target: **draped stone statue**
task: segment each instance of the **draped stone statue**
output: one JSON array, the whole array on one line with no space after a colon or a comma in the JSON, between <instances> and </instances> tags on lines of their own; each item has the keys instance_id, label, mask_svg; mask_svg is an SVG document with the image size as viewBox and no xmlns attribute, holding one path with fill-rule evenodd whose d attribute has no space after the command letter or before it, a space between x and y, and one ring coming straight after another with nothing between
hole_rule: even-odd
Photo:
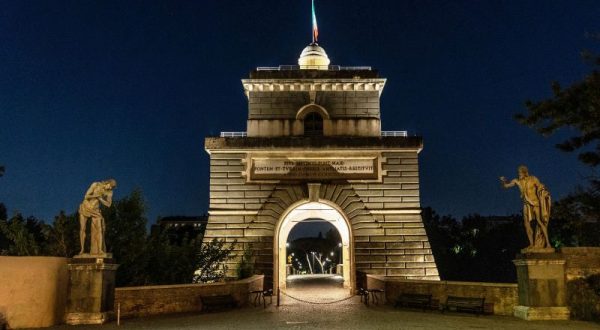
<instances>
[{"instance_id":1,"label":"draped stone statue","mask_svg":"<svg viewBox=\"0 0 600 330\"><path fill-rule=\"evenodd\" d=\"M505 189L515 186L519 188L523 205L523 217L525 230L530 244L527 250L552 249L548 234L548 224L550 219L551 197L549 192L543 184L534 176L529 175L528 168L522 165L518 169L518 178L512 180L508 182L505 177L500 177L501 184ZM535 230L532 225L535 224Z\"/></svg>"},{"instance_id":2,"label":"draped stone statue","mask_svg":"<svg viewBox=\"0 0 600 330\"><path fill-rule=\"evenodd\" d=\"M84 255L84 249L86 237L86 227L88 219L91 219L90 242L90 249L89 254L94 255L102 255L106 254L106 247L104 238L105 230L105 224L104 219L101 213L100 204L109 207L112 205L113 190L118 185L114 179L109 179L104 181L92 183L85 194L84 199L80 205L79 209L80 231L80 242L81 246L80 255Z\"/></svg>"}]
</instances>

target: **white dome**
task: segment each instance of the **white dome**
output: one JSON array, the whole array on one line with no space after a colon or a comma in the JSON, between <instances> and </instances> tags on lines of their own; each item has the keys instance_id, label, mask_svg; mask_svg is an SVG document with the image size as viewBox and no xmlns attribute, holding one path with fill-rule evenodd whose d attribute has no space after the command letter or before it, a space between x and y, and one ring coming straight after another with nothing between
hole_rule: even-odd
<instances>
[{"instance_id":1,"label":"white dome","mask_svg":"<svg viewBox=\"0 0 600 330\"><path fill-rule=\"evenodd\" d=\"M310 43L302 52L298 61L300 69L310 69L327 70L330 63L330 61L324 49L315 43Z\"/></svg>"}]
</instances>

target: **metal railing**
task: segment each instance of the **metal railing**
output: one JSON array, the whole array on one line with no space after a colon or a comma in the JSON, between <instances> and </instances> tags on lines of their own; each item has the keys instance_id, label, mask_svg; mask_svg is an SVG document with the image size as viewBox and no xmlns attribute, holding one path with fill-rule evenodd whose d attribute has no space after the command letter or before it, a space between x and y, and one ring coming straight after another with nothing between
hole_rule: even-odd
<instances>
[{"instance_id":1,"label":"metal railing","mask_svg":"<svg viewBox=\"0 0 600 330\"><path fill-rule=\"evenodd\" d=\"M247 132L221 132L220 135L220 137L247 137Z\"/></svg>"},{"instance_id":2,"label":"metal railing","mask_svg":"<svg viewBox=\"0 0 600 330\"><path fill-rule=\"evenodd\" d=\"M371 71L373 67L367 66L348 66L330 65L326 67L326 69L332 71ZM256 70L259 71L281 71L300 70L300 65L281 65L277 67L257 67ZM322 69L326 66L303 66L303 68L308 69Z\"/></svg>"},{"instance_id":3,"label":"metal railing","mask_svg":"<svg viewBox=\"0 0 600 330\"><path fill-rule=\"evenodd\" d=\"M381 136L384 137L406 137L408 136L407 131L381 131ZM247 137L247 132L220 132L220 137Z\"/></svg>"},{"instance_id":4,"label":"metal railing","mask_svg":"<svg viewBox=\"0 0 600 330\"><path fill-rule=\"evenodd\" d=\"M381 136L384 137L388 136L395 137L407 137L407 131L381 131Z\"/></svg>"}]
</instances>

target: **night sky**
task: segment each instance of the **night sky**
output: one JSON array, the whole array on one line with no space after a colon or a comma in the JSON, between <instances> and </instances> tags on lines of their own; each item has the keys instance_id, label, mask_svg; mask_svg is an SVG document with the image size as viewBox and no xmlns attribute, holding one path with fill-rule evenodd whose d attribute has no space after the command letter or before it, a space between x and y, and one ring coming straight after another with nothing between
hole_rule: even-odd
<instances>
[{"instance_id":1,"label":"night sky","mask_svg":"<svg viewBox=\"0 0 600 330\"><path fill-rule=\"evenodd\" d=\"M11 214L16 211L50 220L61 210L74 213L91 181L113 177L119 182L115 197L126 195L136 187L142 189L148 204L148 217L152 223L158 216L203 214L208 208L209 158L203 148L203 137L225 131L245 131L247 108L240 81L253 67L295 63L301 51L311 40L310 0L260 1L8 1L0 2L0 164L6 165L6 173L0 180L0 201L6 204ZM552 79L567 85L582 78L589 69L578 56L583 49L600 50L600 42L585 37L588 32L600 32L600 1L450 1L316 0L321 43L335 65L372 65L388 80L382 96L382 129L407 131L424 137L424 149L420 157L422 206L431 206L440 213L460 216L470 213L505 215L520 211L518 191L502 191L497 180L500 175L515 177L517 165L523 163L548 186L554 198L560 198L582 183L590 170L578 162L575 155L562 153L554 148L561 136L545 138L513 121L513 115L524 110L524 100L548 97Z\"/></svg>"}]
</instances>

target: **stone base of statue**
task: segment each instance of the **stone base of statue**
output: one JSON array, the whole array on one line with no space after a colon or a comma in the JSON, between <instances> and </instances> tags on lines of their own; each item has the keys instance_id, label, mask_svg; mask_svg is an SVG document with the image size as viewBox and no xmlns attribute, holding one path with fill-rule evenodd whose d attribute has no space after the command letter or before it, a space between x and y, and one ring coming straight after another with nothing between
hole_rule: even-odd
<instances>
[{"instance_id":1,"label":"stone base of statue","mask_svg":"<svg viewBox=\"0 0 600 330\"><path fill-rule=\"evenodd\" d=\"M514 316L526 320L570 320L570 311L568 307L541 307L519 306L514 306Z\"/></svg>"},{"instance_id":2,"label":"stone base of statue","mask_svg":"<svg viewBox=\"0 0 600 330\"><path fill-rule=\"evenodd\" d=\"M566 300L565 261L561 254L555 253L554 249L549 249L529 248L522 251L513 262L517 269L519 305L514 308L514 316L527 320L568 320L570 316L570 312Z\"/></svg>"},{"instance_id":3,"label":"stone base of statue","mask_svg":"<svg viewBox=\"0 0 600 330\"><path fill-rule=\"evenodd\" d=\"M118 265L113 262L112 255L108 254L97 255L84 254L73 257L68 265L69 275L68 296L66 309L65 322L70 325L89 324L102 324L107 322L114 318L114 307L115 275Z\"/></svg>"},{"instance_id":4,"label":"stone base of statue","mask_svg":"<svg viewBox=\"0 0 600 330\"><path fill-rule=\"evenodd\" d=\"M527 247L529 248L522 249L520 250L521 254L525 255L528 254L539 254L550 253L554 253L557 251L553 248L547 248L531 247Z\"/></svg>"}]
</instances>

